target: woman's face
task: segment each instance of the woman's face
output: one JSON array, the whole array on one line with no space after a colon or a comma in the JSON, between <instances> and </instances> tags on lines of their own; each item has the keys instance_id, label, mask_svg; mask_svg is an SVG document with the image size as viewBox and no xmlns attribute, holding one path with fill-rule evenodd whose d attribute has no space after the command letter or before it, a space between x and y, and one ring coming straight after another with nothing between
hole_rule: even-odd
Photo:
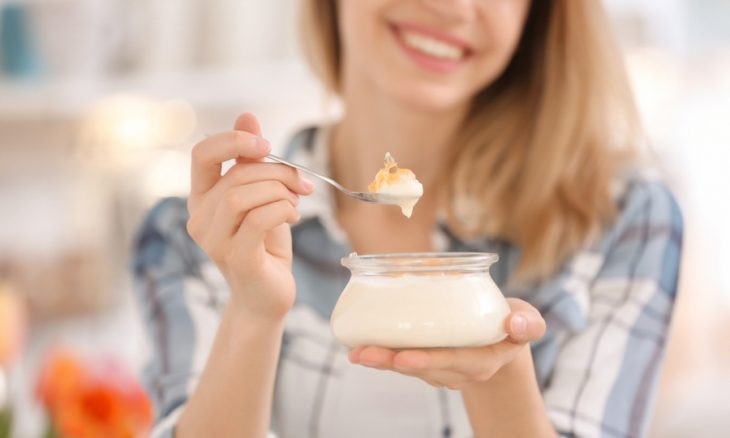
<instances>
[{"instance_id":1,"label":"woman's face","mask_svg":"<svg viewBox=\"0 0 730 438\"><path fill-rule=\"evenodd\" d=\"M427 110L445 110L465 103L496 79L508 64L518 44L530 5L530 0L339 0L339 22L343 45L345 80L362 79L369 81L377 88L412 106Z\"/></svg>"}]
</instances>

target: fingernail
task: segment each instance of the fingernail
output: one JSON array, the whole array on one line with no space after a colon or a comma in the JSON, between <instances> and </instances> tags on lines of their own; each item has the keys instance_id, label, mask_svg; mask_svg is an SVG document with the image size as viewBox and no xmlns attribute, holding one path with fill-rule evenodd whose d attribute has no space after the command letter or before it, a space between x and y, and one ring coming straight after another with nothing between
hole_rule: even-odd
<instances>
[{"instance_id":1,"label":"fingernail","mask_svg":"<svg viewBox=\"0 0 730 438\"><path fill-rule=\"evenodd\" d=\"M256 146L259 150L267 152L270 151L271 147L269 141L261 137L256 137Z\"/></svg>"},{"instance_id":2,"label":"fingernail","mask_svg":"<svg viewBox=\"0 0 730 438\"><path fill-rule=\"evenodd\" d=\"M510 322L510 326L512 334L516 334L520 335L526 333L527 329L528 322L526 318L522 315L517 315L512 317Z\"/></svg>"},{"instance_id":3,"label":"fingernail","mask_svg":"<svg viewBox=\"0 0 730 438\"><path fill-rule=\"evenodd\" d=\"M300 175L300 179L302 183L302 184L306 190L312 190L314 187L314 183L309 179L305 177L301 176Z\"/></svg>"}]
</instances>

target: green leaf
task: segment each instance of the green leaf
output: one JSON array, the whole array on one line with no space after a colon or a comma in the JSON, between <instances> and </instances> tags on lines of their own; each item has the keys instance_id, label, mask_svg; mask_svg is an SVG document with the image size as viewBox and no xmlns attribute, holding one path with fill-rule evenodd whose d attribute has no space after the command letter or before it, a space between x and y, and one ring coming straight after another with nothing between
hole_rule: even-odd
<instances>
[{"instance_id":1,"label":"green leaf","mask_svg":"<svg viewBox=\"0 0 730 438\"><path fill-rule=\"evenodd\" d=\"M10 436L11 421L12 419L11 413L9 409L2 409L0 412L0 438L9 438Z\"/></svg>"},{"instance_id":2,"label":"green leaf","mask_svg":"<svg viewBox=\"0 0 730 438\"><path fill-rule=\"evenodd\" d=\"M43 438L57 438L58 436L53 424L50 420L49 422L48 420L46 429L44 435L43 433Z\"/></svg>"}]
</instances>

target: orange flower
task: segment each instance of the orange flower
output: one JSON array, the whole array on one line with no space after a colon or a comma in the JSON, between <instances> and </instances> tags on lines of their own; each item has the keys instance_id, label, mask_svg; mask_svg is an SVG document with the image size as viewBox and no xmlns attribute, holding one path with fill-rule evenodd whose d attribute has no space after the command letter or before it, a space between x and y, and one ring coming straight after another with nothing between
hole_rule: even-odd
<instances>
[{"instance_id":1,"label":"orange flower","mask_svg":"<svg viewBox=\"0 0 730 438\"><path fill-rule=\"evenodd\" d=\"M69 352L59 351L52 354L41 374L37 389L38 397L47 409L55 428L61 437L86 438L104 437L115 438L133 438L146 434L152 422L152 407L149 399L134 378L112 363L90 365L82 363L78 358Z\"/></svg>"}]
</instances>

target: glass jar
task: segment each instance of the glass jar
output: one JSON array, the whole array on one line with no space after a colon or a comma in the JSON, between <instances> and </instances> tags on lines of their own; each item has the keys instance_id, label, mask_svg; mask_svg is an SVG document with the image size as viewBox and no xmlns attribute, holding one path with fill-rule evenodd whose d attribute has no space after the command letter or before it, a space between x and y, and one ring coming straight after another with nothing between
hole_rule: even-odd
<instances>
[{"instance_id":1,"label":"glass jar","mask_svg":"<svg viewBox=\"0 0 730 438\"><path fill-rule=\"evenodd\" d=\"M340 261L351 271L351 277L338 300L331 317L331 327L336 338L348 347L367 346L380 346L390 348L420 348L482 346L498 342L505 338L504 321L511 309L489 274L489 267L498 260L498 255L490 253L411 253L357 256L354 252Z\"/></svg>"}]
</instances>

